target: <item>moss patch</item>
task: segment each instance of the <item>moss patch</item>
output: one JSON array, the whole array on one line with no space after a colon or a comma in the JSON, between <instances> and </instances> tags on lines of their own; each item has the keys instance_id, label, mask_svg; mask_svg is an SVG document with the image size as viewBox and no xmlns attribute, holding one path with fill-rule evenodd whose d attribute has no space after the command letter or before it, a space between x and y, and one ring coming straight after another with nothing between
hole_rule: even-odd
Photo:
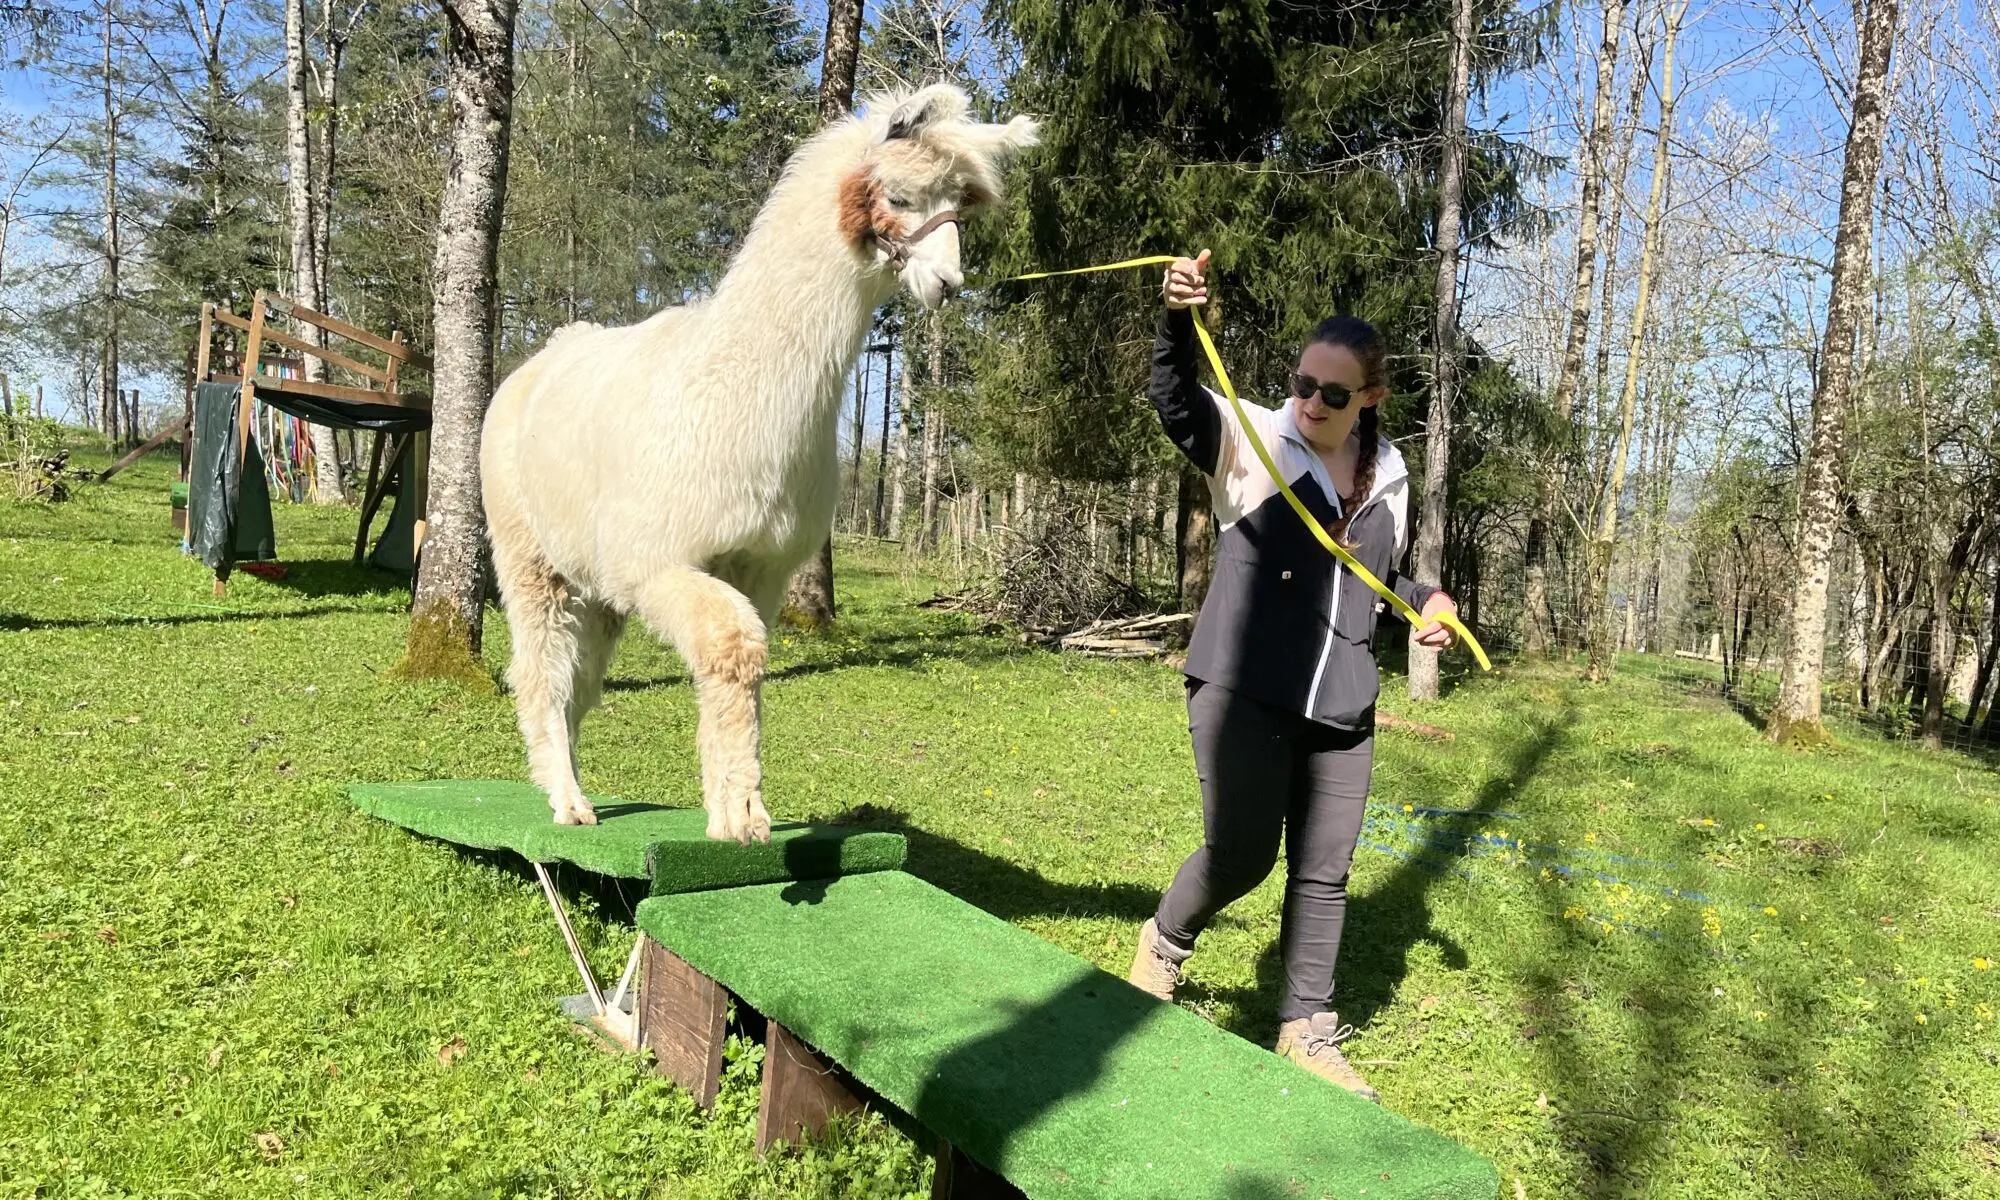
<instances>
[{"instance_id":1,"label":"moss patch","mask_svg":"<svg viewBox=\"0 0 2000 1200\"><path fill-rule=\"evenodd\" d=\"M497 683L481 661L474 645L470 625L450 600L441 596L418 602L413 612L405 653L392 669L392 675L407 680L443 680L456 682L479 691L492 692L497 690Z\"/></svg>"}]
</instances>

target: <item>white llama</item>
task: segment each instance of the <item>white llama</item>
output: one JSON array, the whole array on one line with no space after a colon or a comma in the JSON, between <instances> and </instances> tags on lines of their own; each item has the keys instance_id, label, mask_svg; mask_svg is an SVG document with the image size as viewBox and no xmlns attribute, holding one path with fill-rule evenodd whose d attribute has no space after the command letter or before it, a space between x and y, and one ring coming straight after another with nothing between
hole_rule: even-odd
<instances>
[{"instance_id":1,"label":"white llama","mask_svg":"<svg viewBox=\"0 0 2000 1200\"><path fill-rule=\"evenodd\" d=\"M793 156L714 295L624 328L568 326L501 384L485 421L481 459L485 511L514 648L509 674L534 782L547 792L557 824L593 824L597 819L577 780L574 748L581 719L600 699L602 681L627 616L634 613L681 652L695 680L708 837L768 841L771 825L761 797L758 721L768 633L791 575L830 533L838 484L837 417L845 380L879 307L902 285L926 308L937 308L961 283L958 212L997 199L1003 163L1036 141L1035 124L1022 116L1000 126L970 120L964 92L942 85L876 100L864 116L844 119L809 139Z\"/></svg>"}]
</instances>

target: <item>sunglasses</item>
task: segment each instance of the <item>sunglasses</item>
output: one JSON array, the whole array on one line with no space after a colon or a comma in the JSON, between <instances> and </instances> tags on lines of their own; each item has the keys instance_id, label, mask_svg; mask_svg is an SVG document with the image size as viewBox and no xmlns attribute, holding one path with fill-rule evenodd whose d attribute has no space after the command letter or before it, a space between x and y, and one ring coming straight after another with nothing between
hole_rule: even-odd
<instances>
[{"instance_id":1,"label":"sunglasses","mask_svg":"<svg viewBox=\"0 0 2000 1200\"><path fill-rule=\"evenodd\" d=\"M1353 392L1344 386L1336 383L1318 380L1308 374L1296 373L1291 374L1289 383L1292 396L1301 400L1309 398L1317 392L1321 397L1322 404L1335 411L1345 410L1352 400Z\"/></svg>"}]
</instances>

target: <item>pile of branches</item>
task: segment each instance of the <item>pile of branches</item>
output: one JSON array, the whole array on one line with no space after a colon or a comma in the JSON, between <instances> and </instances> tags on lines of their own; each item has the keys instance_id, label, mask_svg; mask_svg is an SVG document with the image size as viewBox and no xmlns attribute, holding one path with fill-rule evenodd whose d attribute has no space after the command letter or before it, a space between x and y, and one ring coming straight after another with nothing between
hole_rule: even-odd
<instances>
[{"instance_id":1,"label":"pile of branches","mask_svg":"<svg viewBox=\"0 0 2000 1200\"><path fill-rule=\"evenodd\" d=\"M1074 513L1051 517L1032 532L1013 529L996 530L989 581L984 585L932 598L924 606L973 613L1020 628L1022 640L1098 657L1159 657L1184 646L1194 618L1188 614L1158 614L1140 587L1104 569L1096 559L1086 523Z\"/></svg>"},{"instance_id":2,"label":"pile of branches","mask_svg":"<svg viewBox=\"0 0 2000 1200\"><path fill-rule=\"evenodd\" d=\"M61 502L67 499L75 485L94 478L92 471L69 468L69 449L61 445L60 427L53 420L18 417L0 418L0 474L10 483L14 498Z\"/></svg>"}]
</instances>

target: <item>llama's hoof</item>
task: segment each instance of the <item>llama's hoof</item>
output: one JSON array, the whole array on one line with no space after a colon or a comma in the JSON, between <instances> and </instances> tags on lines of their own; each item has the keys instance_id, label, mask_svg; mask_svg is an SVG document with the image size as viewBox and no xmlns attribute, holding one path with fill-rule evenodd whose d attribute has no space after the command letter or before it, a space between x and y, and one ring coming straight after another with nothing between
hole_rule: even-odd
<instances>
[{"instance_id":1,"label":"llama's hoof","mask_svg":"<svg viewBox=\"0 0 2000 1200\"><path fill-rule=\"evenodd\" d=\"M554 822L559 825L596 825L598 820L593 808L588 800L580 800L560 805L552 803Z\"/></svg>"},{"instance_id":2,"label":"llama's hoof","mask_svg":"<svg viewBox=\"0 0 2000 1200\"><path fill-rule=\"evenodd\" d=\"M740 840L725 815L719 812L710 811L706 829L706 837L712 840L725 841Z\"/></svg>"},{"instance_id":3,"label":"llama's hoof","mask_svg":"<svg viewBox=\"0 0 2000 1200\"><path fill-rule=\"evenodd\" d=\"M768 844L771 839L771 822L761 803L753 800L749 813L742 823L743 843L747 844L751 841Z\"/></svg>"}]
</instances>

